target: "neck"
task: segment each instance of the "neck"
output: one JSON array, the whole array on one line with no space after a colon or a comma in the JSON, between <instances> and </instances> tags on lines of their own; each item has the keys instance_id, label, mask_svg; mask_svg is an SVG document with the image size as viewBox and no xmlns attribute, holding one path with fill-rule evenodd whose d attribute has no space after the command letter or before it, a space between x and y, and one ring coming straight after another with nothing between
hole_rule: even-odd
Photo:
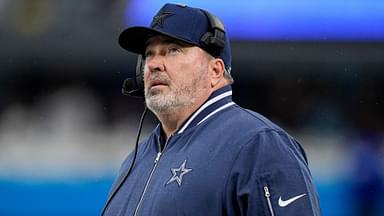
<instances>
[{"instance_id":1,"label":"neck","mask_svg":"<svg viewBox=\"0 0 384 216\"><path fill-rule=\"evenodd\" d=\"M196 111L205 101L208 97L188 106L175 108L171 110L159 113L155 113L160 122L165 135L166 135L166 139L167 139L179 129L192 113Z\"/></svg>"}]
</instances>

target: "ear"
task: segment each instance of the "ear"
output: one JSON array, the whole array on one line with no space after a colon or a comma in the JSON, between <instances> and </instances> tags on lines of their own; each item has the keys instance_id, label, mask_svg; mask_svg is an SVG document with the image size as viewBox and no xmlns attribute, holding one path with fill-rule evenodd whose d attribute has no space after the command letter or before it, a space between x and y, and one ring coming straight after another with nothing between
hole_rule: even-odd
<instances>
[{"instance_id":1,"label":"ear","mask_svg":"<svg viewBox=\"0 0 384 216\"><path fill-rule=\"evenodd\" d=\"M213 58L215 59L210 60L209 65L209 72L211 80L211 87L216 87L224 78L224 63L222 59L218 58Z\"/></svg>"}]
</instances>

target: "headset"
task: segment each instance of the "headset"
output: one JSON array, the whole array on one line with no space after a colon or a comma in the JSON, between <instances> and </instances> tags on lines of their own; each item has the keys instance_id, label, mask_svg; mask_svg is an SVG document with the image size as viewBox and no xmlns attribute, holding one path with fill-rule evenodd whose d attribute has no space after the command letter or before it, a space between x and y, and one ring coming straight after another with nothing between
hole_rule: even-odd
<instances>
[{"instance_id":1,"label":"headset","mask_svg":"<svg viewBox=\"0 0 384 216\"><path fill-rule=\"evenodd\" d=\"M205 49L211 54L216 57L220 56L220 54L224 48L225 44L225 30L224 25L219 18L215 16L207 11L201 10L207 17L210 24L211 30L207 32L201 37L200 41L204 49ZM144 60L143 55L138 55L135 74L135 78L128 78L124 80L122 88L122 94L135 97L144 97L144 81L143 77L144 71Z\"/></svg>"}]
</instances>

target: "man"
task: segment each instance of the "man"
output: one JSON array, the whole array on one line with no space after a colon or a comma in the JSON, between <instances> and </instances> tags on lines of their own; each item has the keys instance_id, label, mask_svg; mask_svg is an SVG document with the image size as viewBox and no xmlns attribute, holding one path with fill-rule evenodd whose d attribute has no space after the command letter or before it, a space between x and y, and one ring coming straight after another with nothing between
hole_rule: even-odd
<instances>
[{"instance_id":1,"label":"man","mask_svg":"<svg viewBox=\"0 0 384 216\"><path fill-rule=\"evenodd\" d=\"M231 100L231 59L229 39L221 22L211 14L203 10L182 5L165 4L154 18L150 27L134 27L126 29L120 36L120 43L123 48L144 56L144 88L146 105L156 116L160 122L149 137L139 145L135 163L133 154L129 155L121 168L119 176L113 186L103 213L105 215L225 215L306 215L320 215L318 199L307 163L305 153L297 141L276 125L259 114L242 108ZM134 161L134 166L127 177L130 166Z\"/></svg>"}]
</instances>

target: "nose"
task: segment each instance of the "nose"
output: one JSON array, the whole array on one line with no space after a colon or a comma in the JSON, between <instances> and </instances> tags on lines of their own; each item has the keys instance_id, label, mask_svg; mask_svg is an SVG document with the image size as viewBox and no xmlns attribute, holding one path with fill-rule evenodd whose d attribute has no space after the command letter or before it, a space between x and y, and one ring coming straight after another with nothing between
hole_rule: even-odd
<instances>
[{"instance_id":1,"label":"nose","mask_svg":"<svg viewBox=\"0 0 384 216\"><path fill-rule=\"evenodd\" d=\"M146 60L145 62L147 67L150 73L151 72L160 72L165 70L164 60L162 56L158 55L154 55L147 59Z\"/></svg>"}]
</instances>

